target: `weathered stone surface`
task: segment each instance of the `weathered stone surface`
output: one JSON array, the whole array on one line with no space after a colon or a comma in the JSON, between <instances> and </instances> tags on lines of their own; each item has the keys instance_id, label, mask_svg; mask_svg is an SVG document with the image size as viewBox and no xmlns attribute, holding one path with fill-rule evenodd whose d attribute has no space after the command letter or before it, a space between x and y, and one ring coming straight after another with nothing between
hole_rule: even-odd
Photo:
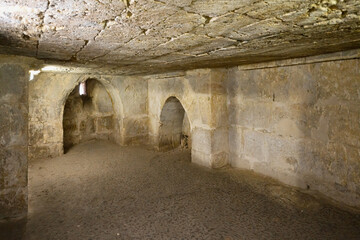
<instances>
[{"instance_id":1,"label":"weathered stone surface","mask_svg":"<svg viewBox=\"0 0 360 240\"><path fill-rule=\"evenodd\" d=\"M161 117L165 108L165 104L168 99L175 97L179 100L183 107L189 121L189 125L190 129L189 134L191 141L189 147L192 151L192 162L209 167L222 167L228 163L228 131L226 86L227 72L225 69L200 69L190 71L174 73L154 75L148 76L148 93L149 125L149 139L154 146L159 146L162 135L161 131L162 127L162 122Z\"/></svg>"},{"instance_id":2,"label":"weathered stone surface","mask_svg":"<svg viewBox=\"0 0 360 240\"><path fill-rule=\"evenodd\" d=\"M345 1L341 0L308 0L282 1L278 0L264 1L247 0L243 1L230 0L220 1L189 0L155 1L138 0L124 1L98 1L94 0L74 1L17 0L15 1L1 1L0 6L0 20L4 23L0 28L0 52L32 56L43 59L82 64L89 67L97 66L108 72L117 67L118 72L128 74L157 72L183 69L235 65L296 57L307 56L356 48L360 46L360 3L356 0Z\"/></svg>"},{"instance_id":3,"label":"weathered stone surface","mask_svg":"<svg viewBox=\"0 0 360 240\"><path fill-rule=\"evenodd\" d=\"M161 115L167 100L172 97L176 97L183 107L188 123L179 120L178 128L182 128L181 135L187 135L190 140L187 147L191 148L193 162L204 166L218 168L230 163L234 167L246 168L280 180L291 185L317 190L337 200L357 206L359 201L359 138L360 134L359 115L359 51L352 51L307 58L256 64L227 69L202 69L138 76L125 76L49 73L42 73L30 82L30 156L53 156L62 153L62 108L68 95L79 82L91 78L96 78L104 85L112 100L115 115L112 124L118 124L120 130L114 133L115 141L121 144L149 144L158 148L161 142ZM99 127L105 131L111 123L105 119L98 119L93 121L94 129ZM107 114L110 104L96 104L98 110ZM171 114L170 118L177 114ZM84 122L84 126L90 125Z\"/></svg>"},{"instance_id":4,"label":"weathered stone surface","mask_svg":"<svg viewBox=\"0 0 360 240\"><path fill-rule=\"evenodd\" d=\"M112 100L109 94L101 83L94 79L90 79L85 82L86 86L86 96L79 96L79 86L76 87L71 93L67 99L64 108L63 122L64 146L64 150L68 149L76 144L94 139L99 139L114 140L114 134L119 134L118 124L114 124L115 112L112 104Z\"/></svg>"},{"instance_id":5,"label":"weathered stone surface","mask_svg":"<svg viewBox=\"0 0 360 240\"><path fill-rule=\"evenodd\" d=\"M15 217L26 215L27 211L27 155L28 151L27 147L28 139L28 80L29 76L28 71L28 67L31 63L30 59L18 57L0 56L0 219Z\"/></svg>"},{"instance_id":6,"label":"weathered stone surface","mask_svg":"<svg viewBox=\"0 0 360 240\"><path fill-rule=\"evenodd\" d=\"M88 79L97 79L105 88L107 92L99 91L98 87L93 93L93 97L100 101L95 101L92 109L96 110L91 119L82 119L80 122L74 121L74 127L79 134L75 134L75 143L81 140L80 135L80 131L93 132L93 134L87 134L86 140L97 137L103 139L108 139L110 133L110 139L120 144L136 144L148 142L147 90L147 81L134 81L133 77L98 75L70 74L52 73L41 73L32 81L30 81L30 93L29 100L30 104L29 115L29 124L30 128L29 139L29 158L42 158L58 156L63 153L63 123L64 107L69 95L76 87L79 83ZM78 110L83 108L81 102L78 102ZM70 121L75 119L69 118Z\"/></svg>"},{"instance_id":7,"label":"weathered stone surface","mask_svg":"<svg viewBox=\"0 0 360 240\"><path fill-rule=\"evenodd\" d=\"M261 66L247 66L246 69L234 68L229 70L228 90L230 161L231 165L253 170L280 180L288 184L317 190L337 200L359 207L360 197L358 189L360 184L359 153L360 140L359 109L360 100L359 59L352 60L320 62L318 63L281 66L281 62ZM321 59L320 55L317 60Z\"/></svg>"}]
</instances>

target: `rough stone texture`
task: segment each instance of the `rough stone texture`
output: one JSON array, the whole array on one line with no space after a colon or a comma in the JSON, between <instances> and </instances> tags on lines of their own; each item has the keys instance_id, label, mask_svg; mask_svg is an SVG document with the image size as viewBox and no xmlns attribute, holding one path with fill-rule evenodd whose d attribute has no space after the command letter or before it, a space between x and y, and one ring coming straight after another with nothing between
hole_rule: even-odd
<instances>
[{"instance_id":1,"label":"rough stone texture","mask_svg":"<svg viewBox=\"0 0 360 240\"><path fill-rule=\"evenodd\" d=\"M104 86L110 97L114 108L115 115L113 124L119 126L119 131L115 130L113 134L114 141L120 144L132 144L147 143L148 127L148 121L146 104L147 98L147 81L133 81L133 77L87 75L79 74L41 73L34 80L30 82L30 89L29 100L30 104L29 111L29 158L42 158L58 156L63 153L63 116L66 100L70 94L79 83L88 79L93 78L97 80Z\"/></svg>"},{"instance_id":2,"label":"rough stone texture","mask_svg":"<svg viewBox=\"0 0 360 240\"><path fill-rule=\"evenodd\" d=\"M163 107L160 117L159 141L159 150L165 150L174 149L181 145L185 141L183 131L184 124L186 128L186 122L189 122L185 118L185 111L178 99L175 97L168 98Z\"/></svg>"},{"instance_id":3,"label":"rough stone texture","mask_svg":"<svg viewBox=\"0 0 360 240\"><path fill-rule=\"evenodd\" d=\"M28 71L29 59L17 57L1 56L0 59L0 220L4 218L23 216L27 211L27 152L28 130L28 82L29 76Z\"/></svg>"},{"instance_id":4,"label":"rough stone texture","mask_svg":"<svg viewBox=\"0 0 360 240\"><path fill-rule=\"evenodd\" d=\"M30 82L30 157L35 158L54 156L62 154L63 138L62 116L66 98L78 83L89 78L96 78L104 85L112 100L116 117L114 121L119 125L119 131L115 131L114 136L116 142L123 145L136 144L149 144L158 149L161 144L161 115L166 101L171 97L175 97L179 100L189 122L179 121L179 133L189 136L188 146L191 150L193 162L207 167L219 168L229 163L233 166L249 169L275 178L291 185L317 190L332 198L350 205L359 207L359 132L357 132L359 125L359 62L360 54L358 50L326 55L242 66L228 69L203 69L139 76L90 75L57 73L42 73ZM173 115L166 118L173 119Z\"/></svg>"},{"instance_id":5,"label":"rough stone texture","mask_svg":"<svg viewBox=\"0 0 360 240\"><path fill-rule=\"evenodd\" d=\"M189 120L191 140L192 161L198 164L216 168L221 167L227 164L228 160L227 113L225 81L226 83L226 71L217 69L201 69L182 72L176 72L165 74L151 75L147 77L148 81L148 98L149 120L149 139L151 144L158 147L161 136L159 132L161 123L161 114L166 101L171 97L175 97L179 100L185 111Z\"/></svg>"},{"instance_id":6,"label":"rough stone texture","mask_svg":"<svg viewBox=\"0 0 360 240\"><path fill-rule=\"evenodd\" d=\"M57 158L31 161L29 167L29 218L25 233L19 229L14 236L24 234L27 240L52 239L231 239L265 239L269 240L290 239L360 239L360 215L334 207L315 195L310 195L311 190L300 190L284 186L279 183L246 171L241 171L234 169L209 170L190 163L190 152L178 150L162 153L147 150L142 147L122 147L106 142L90 142L76 146L66 154ZM5 237L1 239L12 239Z\"/></svg>"},{"instance_id":7,"label":"rough stone texture","mask_svg":"<svg viewBox=\"0 0 360 240\"><path fill-rule=\"evenodd\" d=\"M229 69L228 90L230 160L231 166L249 169L278 179L288 184L317 190L332 198L354 206L360 207L360 103L360 59L336 61L308 64L298 64L294 66L281 66L282 62L251 66Z\"/></svg>"},{"instance_id":8,"label":"rough stone texture","mask_svg":"<svg viewBox=\"0 0 360 240\"><path fill-rule=\"evenodd\" d=\"M64 137L63 145L65 151L76 144L94 139L112 140L115 138L114 134L118 134L119 132L118 122L116 122L115 114L111 98L107 91L101 83L94 79L90 79L85 82L87 95L79 96L79 85L74 89L67 99L65 104L63 121Z\"/></svg>"},{"instance_id":9,"label":"rough stone texture","mask_svg":"<svg viewBox=\"0 0 360 240\"><path fill-rule=\"evenodd\" d=\"M185 112L182 125L181 140L181 146L186 149L191 148L191 129L190 123L186 113Z\"/></svg>"},{"instance_id":10,"label":"rough stone texture","mask_svg":"<svg viewBox=\"0 0 360 240\"><path fill-rule=\"evenodd\" d=\"M271 0L267 1L249 0L225 0L221 1L211 0L126 0L122 1L96 0L71 0L63 1L41 0L5 0L0 3L0 45L0 52L32 56L50 61L85 64L89 67L95 66L110 70L116 67L120 72L129 74L145 73L183 69L235 65L306 56L357 48L360 46L360 4L358 0L297 0L291 1Z\"/></svg>"}]
</instances>

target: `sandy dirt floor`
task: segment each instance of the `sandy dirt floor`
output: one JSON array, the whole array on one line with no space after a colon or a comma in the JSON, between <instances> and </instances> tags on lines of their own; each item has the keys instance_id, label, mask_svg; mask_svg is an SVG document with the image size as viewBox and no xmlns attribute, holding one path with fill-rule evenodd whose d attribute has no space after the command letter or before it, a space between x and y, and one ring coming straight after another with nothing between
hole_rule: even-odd
<instances>
[{"instance_id":1,"label":"sandy dirt floor","mask_svg":"<svg viewBox=\"0 0 360 240\"><path fill-rule=\"evenodd\" d=\"M200 167L190 162L190 152L179 149L165 153L155 152L142 147L121 147L105 141L92 141L74 147L66 154L58 158L38 160L29 163L29 213L27 222L21 222L16 226L10 227L0 223L0 232L6 228L11 230L7 238L36 240L51 239L208 239L360 239L360 214L340 209L317 197L306 192L284 186L277 182L248 172L229 168L213 170Z\"/></svg>"}]
</instances>

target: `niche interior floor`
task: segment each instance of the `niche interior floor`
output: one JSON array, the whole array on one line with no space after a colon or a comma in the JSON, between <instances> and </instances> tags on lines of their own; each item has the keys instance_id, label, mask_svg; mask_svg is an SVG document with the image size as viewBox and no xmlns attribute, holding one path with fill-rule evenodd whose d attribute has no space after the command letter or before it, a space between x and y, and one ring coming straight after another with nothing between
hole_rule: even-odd
<instances>
[{"instance_id":1,"label":"niche interior floor","mask_svg":"<svg viewBox=\"0 0 360 240\"><path fill-rule=\"evenodd\" d=\"M315 197L291 188L285 187L274 181L243 171L232 169L210 170L190 163L190 151L178 150L162 153L147 150L143 147L121 147L105 141L92 141L74 147L64 156L52 159L32 161L29 166L29 215L24 234L24 239L202 239L360 239L360 215L339 209Z\"/></svg>"}]
</instances>

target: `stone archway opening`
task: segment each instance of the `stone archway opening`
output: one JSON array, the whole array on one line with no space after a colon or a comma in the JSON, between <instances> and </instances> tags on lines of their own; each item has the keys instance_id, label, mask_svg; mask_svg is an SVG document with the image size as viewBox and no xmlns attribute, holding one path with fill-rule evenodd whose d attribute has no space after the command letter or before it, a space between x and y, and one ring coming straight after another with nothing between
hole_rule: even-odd
<instances>
[{"instance_id":1,"label":"stone archway opening","mask_svg":"<svg viewBox=\"0 0 360 240\"><path fill-rule=\"evenodd\" d=\"M63 138L64 154L72 147L77 144L91 140L97 139L100 140L113 140L118 128L116 121L116 116L113 105L113 102L108 92L102 83L92 77L83 82L79 83L70 94L66 100L63 117Z\"/></svg>"},{"instance_id":2,"label":"stone archway opening","mask_svg":"<svg viewBox=\"0 0 360 240\"><path fill-rule=\"evenodd\" d=\"M164 151L174 149L180 146L186 149L191 149L191 132L190 123L187 115L185 110L179 100L175 97L169 97L166 101L162 109L160 117L159 142L159 150Z\"/></svg>"}]
</instances>

